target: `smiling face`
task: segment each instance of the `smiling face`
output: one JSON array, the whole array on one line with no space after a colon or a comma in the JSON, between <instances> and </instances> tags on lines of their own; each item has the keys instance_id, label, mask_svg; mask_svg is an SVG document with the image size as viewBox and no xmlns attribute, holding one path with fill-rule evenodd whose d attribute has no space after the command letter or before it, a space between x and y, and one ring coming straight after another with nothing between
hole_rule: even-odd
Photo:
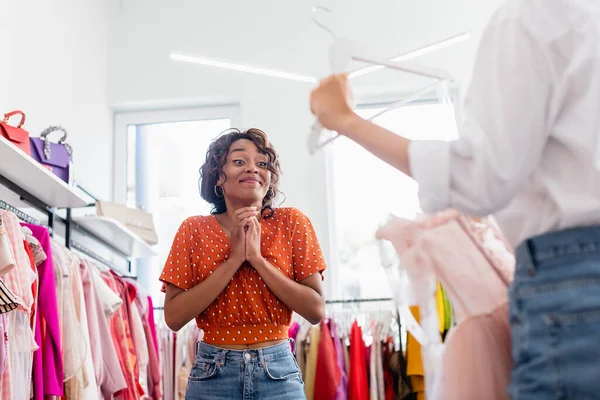
<instances>
[{"instance_id":1,"label":"smiling face","mask_svg":"<svg viewBox=\"0 0 600 400\"><path fill-rule=\"evenodd\" d=\"M213 206L212 213L219 214L226 212L230 207L235 209L248 206L255 206L264 209L273 207L274 200L278 194L279 178L281 173L279 157L265 133L259 129L252 128L246 131L232 129L222 134L212 142L206 154L205 162L200 169L200 175L199 186L201 197Z\"/></svg>"},{"instance_id":2,"label":"smiling face","mask_svg":"<svg viewBox=\"0 0 600 400\"><path fill-rule=\"evenodd\" d=\"M266 195L271 183L271 173L268 168L268 156L260 152L256 145L251 141L247 139L239 139L231 144L227 156L226 162L222 169L222 175L218 181L217 185L221 187L226 201L231 202L253 204L258 203L262 203L262 200Z\"/></svg>"}]
</instances>

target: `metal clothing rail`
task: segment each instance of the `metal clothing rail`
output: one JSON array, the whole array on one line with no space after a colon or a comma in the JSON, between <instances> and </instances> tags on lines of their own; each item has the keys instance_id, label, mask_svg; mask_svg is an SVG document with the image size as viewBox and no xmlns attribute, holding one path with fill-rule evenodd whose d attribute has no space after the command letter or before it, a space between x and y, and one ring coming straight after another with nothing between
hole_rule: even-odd
<instances>
[{"instance_id":1,"label":"metal clothing rail","mask_svg":"<svg viewBox=\"0 0 600 400\"><path fill-rule=\"evenodd\" d=\"M28 214L16 208L2 200L0 200L0 209L2 209L10 212L14 214L21 220L24 222L37 225L42 225L41 222L36 219Z\"/></svg>"},{"instance_id":2,"label":"metal clothing rail","mask_svg":"<svg viewBox=\"0 0 600 400\"><path fill-rule=\"evenodd\" d=\"M342 299L330 300L326 300L325 304L341 304L362 303L367 303L386 302L393 301L393 298L366 298L362 299L358 298L359 299Z\"/></svg>"},{"instance_id":3,"label":"metal clothing rail","mask_svg":"<svg viewBox=\"0 0 600 400\"><path fill-rule=\"evenodd\" d=\"M21 220L27 223L44 226L48 228L50 235L54 236L55 230L55 222L57 221L63 224L65 228L65 247L74 249L105 265L119 274L127 277L134 278L131 274L131 261L129 257L111 243L96 235L72 220L72 212L71 208L65 208L65 218L57 214L57 209L46 204L41 200L7 178L0 174L0 185L7 188L19 196L21 200L27 203L37 210L47 215L48 221L46 225L37 219L0 199L0 208L12 212ZM72 231L74 230L102 245L112 252L121 257L127 262L127 272L87 248L80 243L72 240ZM81 186L76 185L87 193Z\"/></svg>"},{"instance_id":4,"label":"metal clothing rail","mask_svg":"<svg viewBox=\"0 0 600 400\"><path fill-rule=\"evenodd\" d=\"M363 299L344 299L326 300L326 304L340 304L361 303L367 303L388 302L393 301L393 298L367 298ZM162 306L155 306L153 310L162 310L165 308Z\"/></svg>"},{"instance_id":5,"label":"metal clothing rail","mask_svg":"<svg viewBox=\"0 0 600 400\"><path fill-rule=\"evenodd\" d=\"M132 278L136 279L138 277L130 276L127 272L111 263L111 262L102 257L86 247L77 242L73 241L71 243L71 248L101 263L116 272L123 277Z\"/></svg>"},{"instance_id":6,"label":"metal clothing rail","mask_svg":"<svg viewBox=\"0 0 600 400\"><path fill-rule=\"evenodd\" d=\"M0 184L15 193L20 197L20 200L25 202L29 204L34 208L43 213L47 215L48 220L47 227L50 228L50 232L53 233L54 227L54 218L56 214L56 210L49 206L27 191L7 178L0 174ZM71 232L67 231L67 240L69 237L70 233ZM18 216L18 212L14 214ZM15 209L15 207L9 206Z\"/></svg>"},{"instance_id":7,"label":"metal clothing rail","mask_svg":"<svg viewBox=\"0 0 600 400\"><path fill-rule=\"evenodd\" d=\"M136 278L130 275L104 258L90 250L86 247L75 241L70 241L71 249L76 250L114 270L116 272L125 277ZM27 223L41 226L45 226L43 223L26 213L9 204L2 200L0 200L0 208L15 214L19 220ZM49 233L52 233L49 227Z\"/></svg>"}]
</instances>

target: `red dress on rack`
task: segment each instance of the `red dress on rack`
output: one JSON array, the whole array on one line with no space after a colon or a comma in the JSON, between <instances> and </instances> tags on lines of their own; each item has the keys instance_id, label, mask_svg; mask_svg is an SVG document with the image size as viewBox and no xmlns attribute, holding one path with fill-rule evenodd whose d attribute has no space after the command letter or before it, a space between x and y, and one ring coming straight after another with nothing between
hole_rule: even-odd
<instances>
[{"instance_id":1,"label":"red dress on rack","mask_svg":"<svg viewBox=\"0 0 600 400\"><path fill-rule=\"evenodd\" d=\"M349 400L369 400L369 391L367 377L367 368L365 356L366 346L363 339L362 330L355 320L351 326L350 341L350 366L349 389Z\"/></svg>"},{"instance_id":2,"label":"red dress on rack","mask_svg":"<svg viewBox=\"0 0 600 400\"><path fill-rule=\"evenodd\" d=\"M327 321L321 321L321 332L319 344L316 371L314 394L314 398L320 400L335 400L337 390L341 377L341 372L338 366L337 361L335 347Z\"/></svg>"}]
</instances>

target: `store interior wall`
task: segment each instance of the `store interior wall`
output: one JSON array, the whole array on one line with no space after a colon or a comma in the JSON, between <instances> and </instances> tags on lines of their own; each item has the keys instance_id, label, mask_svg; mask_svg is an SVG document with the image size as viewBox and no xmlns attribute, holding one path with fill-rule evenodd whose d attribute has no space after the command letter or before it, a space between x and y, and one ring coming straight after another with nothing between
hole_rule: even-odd
<instances>
[{"instance_id":1,"label":"store interior wall","mask_svg":"<svg viewBox=\"0 0 600 400\"><path fill-rule=\"evenodd\" d=\"M27 114L25 129L33 136L37 136L50 125L61 125L69 132L68 141L74 149L75 179L99 197L110 197L112 190L112 114L108 99L108 36L110 0L58 0L48 1L26 0L0 0L0 115L17 108Z\"/></svg>"},{"instance_id":2,"label":"store interior wall","mask_svg":"<svg viewBox=\"0 0 600 400\"><path fill-rule=\"evenodd\" d=\"M125 171L113 171L113 113L151 108L190 107L217 104L236 104L240 107L242 128L257 127L265 130L280 153L284 172L281 188L286 197L285 205L298 207L312 219L327 258L330 258L330 229L327 199L326 159L323 153L311 156L306 149L306 135L312 122L308 107L308 96L313 85L210 68L169 60L169 53L173 51L320 77L328 74L327 50L332 38L316 27L311 18L312 1L302 0L291 2L271 0L242 1L154 0L57 0L50 2L0 0L0 113L19 107L29 115L27 126L33 137L50 124L60 124L69 130L69 140L75 149L76 180L102 198L112 198L112 177ZM348 2L332 0L320 2L337 11L325 18L339 36L351 38L381 57L390 57L465 31L472 31L472 40L418 59L420 63L447 69L454 75L463 91L468 81L481 29L500 0L431 0L409 1L385 0ZM384 95L393 97L426 84L423 78L383 71L356 80L355 91L365 101L376 100Z\"/></svg>"}]
</instances>

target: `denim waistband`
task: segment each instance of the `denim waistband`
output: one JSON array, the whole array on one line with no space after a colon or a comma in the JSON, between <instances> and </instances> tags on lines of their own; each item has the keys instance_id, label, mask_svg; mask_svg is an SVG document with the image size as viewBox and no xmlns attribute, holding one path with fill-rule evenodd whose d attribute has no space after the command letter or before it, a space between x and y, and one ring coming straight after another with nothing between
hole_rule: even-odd
<instances>
[{"instance_id":1,"label":"denim waistband","mask_svg":"<svg viewBox=\"0 0 600 400\"><path fill-rule=\"evenodd\" d=\"M262 348L239 350L226 349L213 346L209 344L199 341L196 344L196 357L200 359L209 360L215 360L223 365L226 363L264 363L268 361L273 361L277 359L293 356L292 347L294 342L292 338L288 341L275 345Z\"/></svg>"},{"instance_id":2,"label":"denim waistband","mask_svg":"<svg viewBox=\"0 0 600 400\"><path fill-rule=\"evenodd\" d=\"M516 276L530 276L535 275L537 271L559 265L568 259L570 260L600 258L600 226L593 226L589 227L574 228L543 234L526 240L519 245L515 252L516 258Z\"/></svg>"}]
</instances>

